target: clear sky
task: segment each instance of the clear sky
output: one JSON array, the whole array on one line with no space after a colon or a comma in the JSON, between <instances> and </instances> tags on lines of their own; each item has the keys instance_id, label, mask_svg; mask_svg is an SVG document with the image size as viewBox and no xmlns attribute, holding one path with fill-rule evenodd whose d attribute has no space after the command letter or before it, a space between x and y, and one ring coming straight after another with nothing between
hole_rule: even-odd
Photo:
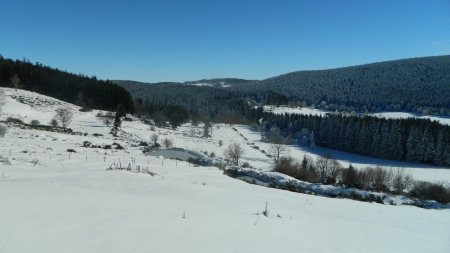
<instances>
[{"instance_id":1,"label":"clear sky","mask_svg":"<svg viewBox=\"0 0 450 253\"><path fill-rule=\"evenodd\" d=\"M156 0L140 1L124 0L120 1L72 0L45 1L41 0L0 0L0 54L7 58L20 59L24 58L76 73L83 73L105 79L122 79L154 82L159 81L180 81L219 77L234 77L252 79L261 79L297 70L323 69L403 58L450 54L450 0L354 0L308 0Z\"/></svg>"}]
</instances>

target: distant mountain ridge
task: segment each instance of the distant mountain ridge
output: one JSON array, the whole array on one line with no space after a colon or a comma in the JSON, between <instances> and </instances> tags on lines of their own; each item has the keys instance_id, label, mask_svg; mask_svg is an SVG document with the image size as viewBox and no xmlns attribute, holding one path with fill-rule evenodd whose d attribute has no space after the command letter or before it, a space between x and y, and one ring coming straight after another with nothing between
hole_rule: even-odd
<instances>
[{"instance_id":1,"label":"distant mountain ridge","mask_svg":"<svg viewBox=\"0 0 450 253\"><path fill-rule=\"evenodd\" d=\"M235 78L217 78L213 79L203 79L194 81L176 82L162 82L152 83L135 81L127 80L115 80L114 82L120 85L131 85L135 84L139 85L143 84L154 85L164 85L169 84L180 85L203 86L221 88L229 87L238 85L251 83L257 81L255 80L250 80Z\"/></svg>"},{"instance_id":2,"label":"distant mountain ridge","mask_svg":"<svg viewBox=\"0 0 450 253\"><path fill-rule=\"evenodd\" d=\"M207 100L212 98L202 98L197 93L205 93L198 84L210 84L206 86L216 89L222 96L229 95L249 98L261 102L269 91L275 92L287 96L289 102L303 102L307 105L329 110L366 111L374 112L379 111L398 111L417 112L423 114L431 114L450 115L450 56L434 56L381 62L333 69L300 71L285 74L263 80L248 80L233 78L202 80L182 83L160 83L151 86L129 81L115 81L120 85L125 88L136 97L147 98L157 103L168 103L175 100L178 105L189 107L189 102L181 102L178 96L191 97L185 101L194 99ZM171 84L188 84L188 89L181 88ZM220 85L220 81L231 84L229 85ZM157 97L150 93L158 93ZM183 95L177 92L183 90ZM208 92L213 92L209 88Z\"/></svg>"},{"instance_id":3,"label":"distant mountain ridge","mask_svg":"<svg viewBox=\"0 0 450 253\"><path fill-rule=\"evenodd\" d=\"M270 89L288 96L291 101L303 100L310 104L319 105L323 102L340 106L352 107L356 110L362 111L393 110L420 111L422 107L431 107L437 109L450 109L450 56L435 56L382 62L325 70L303 71L292 72L260 81L240 88L247 92L258 90Z\"/></svg>"}]
</instances>

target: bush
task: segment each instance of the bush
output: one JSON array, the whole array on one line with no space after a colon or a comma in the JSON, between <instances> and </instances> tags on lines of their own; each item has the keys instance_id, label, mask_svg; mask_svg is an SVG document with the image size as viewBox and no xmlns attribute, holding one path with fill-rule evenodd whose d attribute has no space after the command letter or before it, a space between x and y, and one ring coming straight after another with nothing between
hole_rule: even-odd
<instances>
[{"instance_id":1,"label":"bush","mask_svg":"<svg viewBox=\"0 0 450 253\"><path fill-rule=\"evenodd\" d=\"M142 141L137 145L140 146L149 146L147 142Z\"/></svg>"},{"instance_id":2,"label":"bush","mask_svg":"<svg viewBox=\"0 0 450 253\"><path fill-rule=\"evenodd\" d=\"M165 148L169 148L173 146L173 142L171 139L167 138L164 138L162 142Z\"/></svg>"},{"instance_id":3,"label":"bush","mask_svg":"<svg viewBox=\"0 0 450 253\"><path fill-rule=\"evenodd\" d=\"M41 123L37 120L33 120L29 123L33 126L36 126L40 124Z\"/></svg>"},{"instance_id":4,"label":"bush","mask_svg":"<svg viewBox=\"0 0 450 253\"><path fill-rule=\"evenodd\" d=\"M416 182L413 188L410 193L412 197L429 200L434 200L440 203L445 204L450 203L450 189L443 186L442 184L438 183L432 183L420 181Z\"/></svg>"},{"instance_id":5,"label":"bush","mask_svg":"<svg viewBox=\"0 0 450 253\"><path fill-rule=\"evenodd\" d=\"M52 119L50 123L50 126L55 127L59 126L58 125L58 121L56 119Z\"/></svg>"},{"instance_id":6,"label":"bush","mask_svg":"<svg viewBox=\"0 0 450 253\"><path fill-rule=\"evenodd\" d=\"M243 168L253 168L253 166L251 166L248 162L244 162L242 165Z\"/></svg>"},{"instance_id":7,"label":"bush","mask_svg":"<svg viewBox=\"0 0 450 253\"><path fill-rule=\"evenodd\" d=\"M17 118L10 117L9 116L6 120L7 123L22 124L23 124L23 121Z\"/></svg>"}]
</instances>

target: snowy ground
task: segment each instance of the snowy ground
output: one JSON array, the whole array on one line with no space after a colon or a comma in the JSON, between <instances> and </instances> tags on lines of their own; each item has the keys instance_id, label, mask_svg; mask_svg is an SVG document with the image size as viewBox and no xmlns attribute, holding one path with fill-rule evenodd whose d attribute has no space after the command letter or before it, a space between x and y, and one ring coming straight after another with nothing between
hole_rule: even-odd
<instances>
[{"instance_id":1,"label":"snowy ground","mask_svg":"<svg viewBox=\"0 0 450 253\"><path fill-rule=\"evenodd\" d=\"M412 113L404 112L380 112L376 113L372 113L368 115L387 119L392 118L396 119L403 118L414 118L429 119L433 121L437 121L442 124L450 125L450 117L440 116L428 115L424 116ZM273 112L277 114L282 114L286 113L312 115L318 115L323 116L329 113L335 113L332 111L327 111L319 109L312 108L306 107L302 108L298 107L299 108L294 108L283 106L275 107L277 106L264 106L264 110Z\"/></svg>"},{"instance_id":2,"label":"snowy ground","mask_svg":"<svg viewBox=\"0 0 450 253\"><path fill-rule=\"evenodd\" d=\"M129 134L115 139L108 133L109 129L95 118L97 111L81 113L77 111L70 127L88 135L82 136L15 128L10 128L6 136L0 139L0 154L10 161L10 165L0 164L0 252L259 252L276 252L280 251L311 252L444 252L450 251L450 210L429 210L408 206L393 206L300 194L253 185L225 176L215 167L193 167L189 163L142 155L141 148L133 146L140 140L148 141L152 133L158 132L161 139L172 138L175 146L200 151L213 152L221 157L227 145L233 141L241 142L246 150L245 160L257 168L270 169L270 160L252 145L268 150L267 144L259 142L259 136L244 126L236 126L237 132L230 125L213 126L213 139L199 138L201 129L185 125L176 130L158 128L154 132L138 121L124 122L122 129ZM36 119L45 124L49 122L56 107L63 102L21 90L3 89L8 97L0 120L9 117L20 117L26 122ZM105 170L114 162L148 169L156 175L127 171ZM117 142L124 146L124 150L109 150L81 147L83 140L99 145ZM18 102L10 96L19 96L41 101L39 106L31 106ZM417 167L410 170L435 175L444 170ZM297 157L308 151L291 146L291 154ZM261 215L267 201L270 216ZM434 177L445 180L450 175L445 173ZM76 149L76 153L68 154L67 149ZM219 140L223 140L223 146L219 146ZM94 132L104 136L95 137Z\"/></svg>"}]
</instances>

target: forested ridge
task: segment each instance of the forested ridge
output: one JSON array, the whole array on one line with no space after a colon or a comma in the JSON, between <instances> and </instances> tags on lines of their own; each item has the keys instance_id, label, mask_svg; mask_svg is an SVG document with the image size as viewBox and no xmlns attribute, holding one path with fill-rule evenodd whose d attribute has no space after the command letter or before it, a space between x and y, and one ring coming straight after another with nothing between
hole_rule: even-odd
<instances>
[{"instance_id":1,"label":"forested ridge","mask_svg":"<svg viewBox=\"0 0 450 253\"><path fill-rule=\"evenodd\" d=\"M6 59L0 56L0 86L5 87L14 87L36 92L59 99L63 101L86 107L97 109L111 110L112 111L116 110L119 104L123 105L126 111L133 112L134 108L132 97L125 89L110 81L99 80L95 77L89 77L82 75L78 75L46 66L39 63L33 64L26 60L16 60Z\"/></svg>"},{"instance_id":2,"label":"forested ridge","mask_svg":"<svg viewBox=\"0 0 450 253\"><path fill-rule=\"evenodd\" d=\"M201 87L189 85L200 81L180 83L162 83L150 84L128 81L115 81L136 97L149 100L159 104L174 103L183 107L214 114L218 110L224 111L233 110L220 99L213 99L217 97L237 97L258 103L267 103L267 94L273 92L287 97L287 100L277 100L284 103L295 102L300 102L304 105L330 110L366 112L387 111L405 111L426 114L450 115L450 56L436 56L383 62L328 70L306 71L300 71L286 74L260 81L254 81L238 79L217 79L221 80L241 80L237 82L227 81L231 87ZM210 80L201 80L205 82L214 82Z\"/></svg>"},{"instance_id":3,"label":"forested ridge","mask_svg":"<svg viewBox=\"0 0 450 253\"><path fill-rule=\"evenodd\" d=\"M404 111L417 112L425 114L434 113L444 115L450 115L450 56L435 56L382 62L356 66L325 70L293 72L246 85L239 86L235 88L248 93L257 93L269 89L288 96L290 101L304 101L309 105L331 110L339 109L345 109L349 111Z\"/></svg>"}]
</instances>

